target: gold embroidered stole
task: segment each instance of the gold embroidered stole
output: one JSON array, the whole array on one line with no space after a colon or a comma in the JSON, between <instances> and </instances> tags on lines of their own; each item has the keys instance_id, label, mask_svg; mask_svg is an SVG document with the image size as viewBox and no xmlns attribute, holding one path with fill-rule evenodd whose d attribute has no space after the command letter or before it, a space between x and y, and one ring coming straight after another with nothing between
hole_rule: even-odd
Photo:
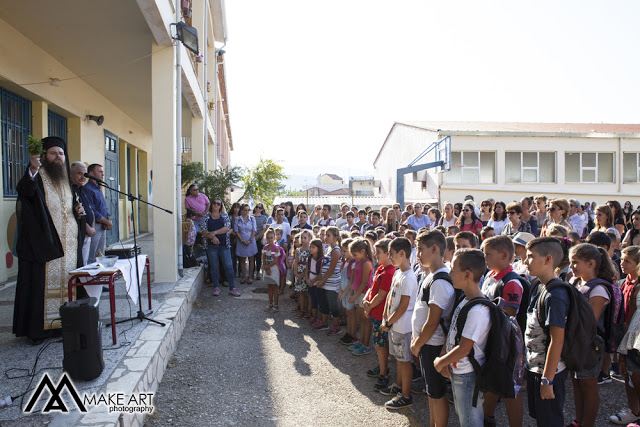
<instances>
[{"instance_id":1,"label":"gold embroidered stole","mask_svg":"<svg viewBox=\"0 0 640 427\"><path fill-rule=\"evenodd\" d=\"M77 267L77 239L78 227L73 212L72 193L70 187L66 182L60 187L56 186L43 168L39 170L44 186L46 203L62 245L64 256L46 263L44 298L44 329L61 328L61 322L52 320L59 317L59 308L66 301L68 296L67 289L69 277L68 272Z\"/></svg>"}]
</instances>

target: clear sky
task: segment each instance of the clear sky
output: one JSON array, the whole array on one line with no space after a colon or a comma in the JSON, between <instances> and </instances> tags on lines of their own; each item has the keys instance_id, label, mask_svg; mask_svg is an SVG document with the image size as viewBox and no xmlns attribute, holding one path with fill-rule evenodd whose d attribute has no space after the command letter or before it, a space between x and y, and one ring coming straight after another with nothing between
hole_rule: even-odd
<instances>
[{"instance_id":1,"label":"clear sky","mask_svg":"<svg viewBox=\"0 0 640 427\"><path fill-rule=\"evenodd\" d=\"M336 0L314 1L288 0L226 0L228 39L225 58L234 150L231 161L241 165L255 164L260 156L282 161L288 174L313 176L323 172L360 174L373 170L373 161L394 121L425 120L640 123L640 4L639 0L621 1L420 1Z\"/></svg>"}]
</instances>

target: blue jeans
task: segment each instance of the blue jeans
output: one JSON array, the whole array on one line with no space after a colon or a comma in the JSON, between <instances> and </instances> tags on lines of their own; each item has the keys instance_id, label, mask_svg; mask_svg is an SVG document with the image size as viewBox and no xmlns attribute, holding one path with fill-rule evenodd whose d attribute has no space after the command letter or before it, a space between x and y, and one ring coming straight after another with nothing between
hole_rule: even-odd
<instances>
[{"instance_id":1,"label":"blue jeans","mask_svg":"<svg viewBox=\"0 0 640 427\"><path fill-rule=\"evenodd\" d=\"M207 254L209 262L209 271L211 280L213 284L214 288L219 288L219 277L220 273L219 269L220 261L222 261L222 264L229 286L230 291L235 288L234 280L235 276L232 264L232 261L230 249L225 246L217 245L212 245L210 244L207 249Z\"/></svg>"},{"instance_id":2,"label":"blue jeans","mask_svg":"<svg viewBox=\"0 0 640 427\"><path fill-rule=\"evenodd\" d=\"M458 416L460 425L474 427L476 426L483 427L484 423L483 400L483 394L479 392L477 403L475 407L472 405L475 388L476 378L475 372L463 374L451 374L451 381L453 393L455 409Z\"/></svg>"}]
</instances>

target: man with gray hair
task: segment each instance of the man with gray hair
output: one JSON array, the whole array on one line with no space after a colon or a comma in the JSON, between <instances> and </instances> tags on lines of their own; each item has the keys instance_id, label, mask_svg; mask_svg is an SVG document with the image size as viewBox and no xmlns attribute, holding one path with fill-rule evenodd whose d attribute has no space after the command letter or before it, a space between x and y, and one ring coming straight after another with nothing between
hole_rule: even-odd
<instances>
[{"instance_id":1,"label":"man with gray hair","mask_svg":"<svg viewBox=\"0 0 640 427\"><path fill-rule=\"evenodd\" d=\"M88 171L84 163L78 161L71 164L70 169L70 178L72 190L77 201L83 205L85 212L84 228L82 225L79 230L80 236L80 241L82 244L82 251L83 265L87 265L88 261L92 237L95 235L95 217L89 201L86 196L84 189L86 178L84 174Z\"/></svg>"},{"instance_id":2,"label":"man with gray hair","mask_svg":"<svg viewBox=\"0 0 640 427\"><path fill-rule=\"evenodd\" d=\"M586 225L585 219L580 213L580 209L581 205L580 202L573 198L569 198L569 203L570 205L568 222L572 227L574 232L583 237Z\"/></svg>"}]
</instances>

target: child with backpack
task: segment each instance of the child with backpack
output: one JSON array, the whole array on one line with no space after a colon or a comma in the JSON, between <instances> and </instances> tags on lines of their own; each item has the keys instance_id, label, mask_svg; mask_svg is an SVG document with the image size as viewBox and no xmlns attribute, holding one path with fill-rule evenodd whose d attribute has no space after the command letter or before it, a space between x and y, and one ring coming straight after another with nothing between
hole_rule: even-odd
<instances>
[{"instance_id":1,"label":"child with backpack","mask_svg":"<svg viewBox=\"0 0 640 427\"><path fill-rule=\"evenodd\" d=\"M308 300L308 285L306 279L306 273L308 268L310 253L310 242L312 239L312 234L308 229L304 229L294 238L300 242L296 249L294 263L293 262L294 282L294 287L298 297L298 311L297 318L310 318L309 307L307 304Z\"/></svg>"},{"instance_id":2,"label":"child with backpack","mask_svg":"<svg viewBox=\"0 0 640 427\"><path fill-rule=\"evenodd\" d=\"M639 270L640 264L640 246L630 246L622 249L621 266L622 270L626 277L622 289L624 305L627 321L625 334L618 347L619 359L619 371L624 376L628 407L609 417L610 421L615 424L624 425L631 423L640 423L640 339L640 311L636 310L640 302Z\"/></svg>"},{"instance_id":3,"label":"child with backpack","mask_svg":"<svg viewBox=\"0 0 640 427\"><path fill-rule=\"evenodd\" d=\"M532 296L527 312L527 322L525 336L527 371L527 389L529 413L540 427L563 426L563 411L565 395L565 384L568 374L565 363L561 358L565 337L565 331L570 303L570 297L567 291L559 286L547 289L548 284L560 282L555 273L565 256L566 246L561 245L562 240L552 237L542 237L531 240L526 246L527 252L526 262L529 273L540 281L536 289L532 288ZM537 302L543 297L540 305Z\"/></svg>"},{"instance_id":4,"label":"child with backpack","mask_svg":"<svg viewBox=\"0 0 640 427\"><path fill-rule=\"evenodd\" d=\"M477 249L466 248L457 250L453 259L450 274L454 287L465 292L465 298L456 306L452 319L451 327L447 336L444 355L435 358L434 363L435 370L445 377L451 379L455 409L461 426L483 426L482 395L476 387L477 375L474 365L482 366L485 362L485 351L488 337L491 326L491 318L490 309L484 304L470 305L471 301L483 300L492 305L484 296L477 285L487 269L483 253ZM466 317L461 323L458 319L467 304L472 308L464 310Z\"/></svg>"},{"instance_id":5,"label":"child with backpack","mask_svg":"<svg viewBox=\"0 0 640 427\"><path fill-rule=\"evenodd\" d=\"M371 319L373 338L373 343L376 350L378 361L378 367L367 371L367 375L373 377L377 377L377 381L374 385L374 389L378 391L389 386L388 356L389 358L388 337L388 333L382 330L382 321L385 304L386 299L391 287L392 281L396 268L392 263L389 253L389 246L392 239L381 239L376 242L375 247L375 257L380 265L374 275L373 282L366 294L363 302L364 310L364 314Z\"/></svg>"},{"instance_id":6,"label":"child with backpack","mask_svg":"<svg viewBox=\"0 0 640 427\"><path fill-rule=\"evenodd\" d=\"M399 409L412 406L413 400L411 390L413 372L412 361L412 356L410 348L411 340L411 319L417 291L417 282L410 263L411 249L411 243L407 238L399 237L392 240L389 246L389 254L393 265L398 268L393 277L390 291L387 296L383 314L382 331L389 332L390 353L396 358L397 366L397 382L386 388L380 390L381 395L396 396L384 404L387 409Z\"/></svg>"},{"instance_id":7,"label":"child with backpack","mask_svg":"<svg viewBox=\"0 0 640 427\"><path fill-rule=\"evenodd\" d=\"M357 332L355 314L355 304L351 304L347 301L351 292L351 284L353 273L353 267L356 261L355 260L349 251L349 245L355 240L351 238L347 238L342 240L341 247L343 255L343 258L341 270L341 283L338 297L342 306L346 312L347 331L343 337L339 340L342 344L352 346L357 340L356 334Z\"/></svg>"},{"instance_id":8,"label":"child with backpack","mask_svg":"<svg viewBox=\"0 0 640 427\"><path fill-rule=\"evenodd\" d=\"M323 254L323 245L320 239L315 239L311 240L309 249L310 253L308 267L306 273L306 282L307 282L310 299L311 316L308 322L313 328L320 323L321 323L318 317L318 311L320 296L322 289L315 284L318 281L322 266Z\"/></svg>"},{"instance_id":9,"label":"child with backpack","mask_svg":"<svg viewBox=\"0 0 640 427\"><path fill-rule=\"evenodd\" d=\"M351 292L348 299L348 304L355 304L355 316L352 317L356 323L353 329L354 334L360 328L360 338L359 342L354 343L352 351L354 355L358 356L368 354L372 352L373 348L369 345L372 331L370 323L364 314L363 302L365 294L372 284L373 262L373 253L368 239L356 239L350 244L349 249L352 256L356 261L352 274Z\"/></svg>"},{"instance_id":10,"label":"child with backpack","mask_svg":"<svg viewBox=\"0 0 640 427\"><path fill-rule=\"evenodd\" d=\"M444 264L444 256L446 249L446 238L440 231L434 230L423 233L418 236L418 262L430 271L420 285L412 318L412 338L411 351L414 356L419 357L422 375L425 380L428 399L430 419L430 425L437 427L447 425L449 416L449 403L446 398L446 379L434 369L434 361L440 354L446 338L452 313L455 306L455 293L449 273L450 269Z\"/></svg>"},{"instance_id":11,"label":"child with backpack","mask_svg":"<svg viewBox=\"0 0 640 427\"><path fill-rule=\"evenodd\" d=\"M588 300L593 310L598 327L598 334L607 340L612 318L609 302L614 298L611 284L616 275L612 264L605 250L588 243L583 243L571 248L569 254L572 271L575 278L572 282ZM576 426L594 426L600 404L600 400L597 388L597 383L605 348L602 346L600 359L594 367L572 373L572 380L576 413L576 418L571 425Z\"/></svg>"},{"instance_id":12,"label":"child with backpack","mask_svg":"<svg viewBox=\"0 0 640 427\"><path fill-rule=\"evenodd\" d=\"M275 312L279 311L278 300L278 286L280 282L280 271L277 265L281 257L280 254L280 249L275 242L276 234L273 228L269 228L265 234L266 244L263 248L262 258L262 265L264 272L263 279L268 286L269 304L265 311L270 312Z\"/></svg>"},{"instance_id":13,"label":"child with backpack","mask_svg":"<svg viewBox=\"0 0 640 427\"><path fill-rule=\"evenodd\" d=\"M511 265L515 249L511 238L506 235L500 235L489 238L482 243L482 249L484 253L487 266L490 271L485 277L481 287L482 293L491 301L499 301L499 305L508 316L516 317L521 331L526 327L526 313L529 297L529 285L526 280L514 271ZM504 399L510 426L522 425L523 417L523 404L519 389L523 384L514 384L515 399ZM486 423L495 424L495 410L499 397L492 393L484 393L484 414Z\"/></svg>"}]
</instances>

